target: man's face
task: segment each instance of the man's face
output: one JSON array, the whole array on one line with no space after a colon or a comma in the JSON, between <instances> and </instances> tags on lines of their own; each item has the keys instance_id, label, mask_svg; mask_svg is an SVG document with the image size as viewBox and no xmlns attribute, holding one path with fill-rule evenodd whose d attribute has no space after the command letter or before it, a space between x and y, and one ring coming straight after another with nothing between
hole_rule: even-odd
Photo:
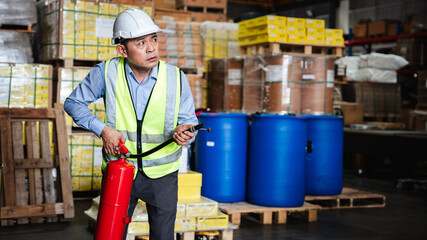
<instances>
[{"instance_id":1,"label":"man's face","mask_svg":"<svg viewBox=\"0 0 427 240\"><path fill-rule=\"evenodd\" d=\"M142 69L150 69L154 67L158 64L159 58L158 50L157 33L151 34L128 40L125 46L121 45L123 48L123 52L118 51L122 56L127 58L129 64L137 68Z\"/></svg>"}]
</instances>

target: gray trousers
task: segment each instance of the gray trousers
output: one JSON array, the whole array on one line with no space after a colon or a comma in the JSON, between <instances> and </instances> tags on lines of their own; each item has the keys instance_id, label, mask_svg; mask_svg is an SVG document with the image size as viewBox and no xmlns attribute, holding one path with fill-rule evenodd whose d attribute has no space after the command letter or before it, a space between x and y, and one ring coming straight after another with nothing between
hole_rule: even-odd
<instances>
[{"instance_id":1,"label":"gray trousers","mask_svg":"<svg viewBox=\"0 0 427 240\"><path fill-rule=\"evenodd\" d=\"M169 174L163 177L156 179L152 179L146 176L144 172L138 171L137 176L133 182L133 183L127 217L132 217L132 215L139 199L145 202L146 204L150 229L150 240L174 240L174 229L177 209L178 171ZM124 240L126 239L128 224L126 224L123 239Z\"/></svg>"}]
</instances>

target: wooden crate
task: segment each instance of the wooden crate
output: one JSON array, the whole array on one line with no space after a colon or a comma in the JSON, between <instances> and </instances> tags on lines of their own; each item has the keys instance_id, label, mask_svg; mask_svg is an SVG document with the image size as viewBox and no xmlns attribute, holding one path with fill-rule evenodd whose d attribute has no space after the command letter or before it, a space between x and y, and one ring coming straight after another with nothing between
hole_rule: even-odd
<instances>
[{"instance_id":1,"label":"wooden crate","mask_svg":"<svg viewBox=\"0 0 427 240\"><path fill-rule=\"evenodd\" d=\"M321 210L328 209L334 209L357 208L364 208L381 207L385 207L386 202L386 198L384 195L363 191L351 188L344 187L341 194L332 196L318 196L306 195L305 200L307 202L321 206Z\"/></svg>"},{"instance_id":2,"label":"wooden crate","mask_svg":"<svg viewBox=\"0 0 427 240\"><path fill-rule=\"evenodd\" d=\"M338 57L342 57L343 51L344 46L322 45L299 44L297 43L262 43L264 44L259 44L240 47L241 53L243 55L257 54L276 53L282 53L291 52L309 54L332 55Z\"/></svg>"},{"instance_id":3,"label":"wooden crate","mask_svg":"<svg viewBox=\"0 0 427 240\"><path fill-rule=\"evenodd\" d=\"M45 221L68 220L74 217L74 206L71 186L70 171L70 164L67 143L63 106L56 103L55 108L43 109L24 108L20 109L12 109L0 108L0 121L1 157L4 168L2 174L5 183L3 192L4 204L1 208L1 225L12 225L16 222L20 224L31 222L36 223ZM55 153L51 155L51 139L49 135L49 122L53 123L52 141L55 145ZM23 122L25 122L25 147L23 136ZM57 174L56 183L53 174L54 168ZM26 172L28 172L28 185L26 181Z\"/></svg>"},{"instance_id":4,"label":"wooden crate","mask_svg":"<svg viewBox=\"0 0 427 240\"><path fill-rule=\"evenodd\" d=\"M262 206L251 204L247 202L237 202L235 203L219 203L218 208L225 213L229 215L230 222L236 225L240 225L241 220L241 216L245 214L258 214L260 218L259 217L259 221L263 224L272 224L274 217L274 222L279 224L286 223L288 215L295 217L300 218L308 222L313 222L317 221L317 211L322 207L305 202L302 207L270 207Z\"/></svg>"},{"instance_id":5,"label":"wooden crate","mask_svg":"<svg viewBox=\"0 0 427 240\"><path fill-rule=\"evenodd\" d=\"M190 12L191 18L192 21L197 22L212 21L221 22L225 22L226 20L226 15L221 13L212 13L194 12Z\"/></svg>"}]
</instances>

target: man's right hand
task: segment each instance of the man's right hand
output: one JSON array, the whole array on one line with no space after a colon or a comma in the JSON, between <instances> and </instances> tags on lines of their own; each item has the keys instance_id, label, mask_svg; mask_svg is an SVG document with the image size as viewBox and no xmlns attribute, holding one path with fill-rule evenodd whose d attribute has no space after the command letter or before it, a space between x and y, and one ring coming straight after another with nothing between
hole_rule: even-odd
<instances>
[{"instance_id":1,"label":"man's right hand","mask_svg":"<svg viewBox=\"0 0 427 240\"><path fill-rule=\"evenodd\" d=\"M122 134L116 130L110 127L106 126L105 126L102 131L101 133L101 137L103 141L104 151L109 154L112 155L117 155L119 154L118 149L117 151L119 142L120 141L124 144L126 140Z\"/></svg>"}]
</instances>

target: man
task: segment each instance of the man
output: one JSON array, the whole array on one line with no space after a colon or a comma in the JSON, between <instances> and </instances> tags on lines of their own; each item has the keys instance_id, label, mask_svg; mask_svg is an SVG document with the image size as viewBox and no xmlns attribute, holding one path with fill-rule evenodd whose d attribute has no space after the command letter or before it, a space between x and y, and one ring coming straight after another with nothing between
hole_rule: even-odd
<instances>
[{"instance_id":1,"label":"man","mask_svg":"<svg viewBox=\"0 0 427 240\"><path fill-rule=\"evenodd\" d=\"M119 141L123 142L132 153L143 153L173 136L175 142L170 144L161 150L146 157L137 159L129 159L135 166L135 174L127 217L131 217L139 198L146 203L150 227L150 240L156 239L169 240L174 239L174 227L176 215L177 195L177 174L179 167L179 158L181 154L181 146L188 144L195 134L184 130L196 125L198 121L195 115L193 100L187 77L177 68L159 60L157 34L160 30L148 15L139 9L130 8L119 14L114 22L112 43L117 45L116 49L122 57L111 59L94 67L83 81L64 102L64 109L79 126L90 130L102 138L104 155L103 168L105 170L106 162L117 158ZM106 123L101 122L87 107L91 102L103 97L106 110ZM126 239L127 225L123 238Z\"/></svg>"}]
</instances>

